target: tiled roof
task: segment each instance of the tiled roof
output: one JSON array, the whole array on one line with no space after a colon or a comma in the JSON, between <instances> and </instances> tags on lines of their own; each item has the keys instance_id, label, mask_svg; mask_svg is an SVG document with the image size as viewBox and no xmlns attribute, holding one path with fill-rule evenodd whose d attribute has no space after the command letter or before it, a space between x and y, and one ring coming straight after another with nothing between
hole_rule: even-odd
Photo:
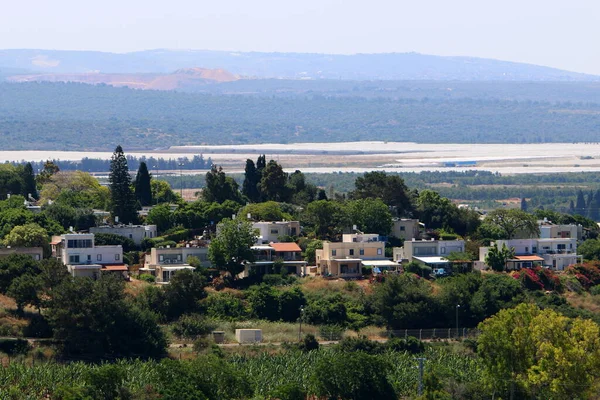
<instances>
[{"instance_id":1,"label":"tiled roof","mask_svg":"<svg viewBox=\"0 0 600 400\"><path fill-rule=\"evenodd\" d=\"M291 243L271 243L270 246L277 252L301 252L301 248L295 243L293 242L289 242Z\"/></svg>"}]
</instances>

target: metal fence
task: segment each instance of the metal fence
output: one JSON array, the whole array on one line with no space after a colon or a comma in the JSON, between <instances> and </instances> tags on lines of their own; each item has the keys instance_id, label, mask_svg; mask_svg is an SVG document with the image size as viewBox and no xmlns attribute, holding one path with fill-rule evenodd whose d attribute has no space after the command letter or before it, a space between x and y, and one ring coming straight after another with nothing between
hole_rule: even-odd
<instances>
[{"instance_id":1,"label":"metal fence","mask_svg":"<svg viewBox=\"0 0 600 400\"><path fill-rule=\"evenodd\" d=\"M407 338L411 336L421 340L448 339L452 339L459 340L469 338L473 338L477 336L479 332L475 329L463 328L458 329L456 328L434 328L430 329L414 329L396 330L388 331L388 337L394 337Z\"/></svg>"}]
</instances>

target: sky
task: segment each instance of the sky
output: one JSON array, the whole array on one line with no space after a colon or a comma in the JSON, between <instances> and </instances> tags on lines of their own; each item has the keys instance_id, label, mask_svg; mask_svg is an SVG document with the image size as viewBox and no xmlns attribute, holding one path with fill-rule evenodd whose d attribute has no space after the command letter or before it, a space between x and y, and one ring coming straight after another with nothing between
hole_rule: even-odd
<instances>
[{"instance_id":1,"label":"sky","mask_svg":"<svg viewBox=\"0 0 600 400\"><path fill-rule=\"evenodd\" d=\"M401 52L416 52L425 54L470 56L529 63L600 75L600 1L594 0L408 0L308 0L292 1L286 0L106 0L97 1L67 0L39 0L17 1L4 0L0 13L0 49L15 49L19 48L124 52L161 48L241 51L334 53L339 54Z\"/></svg>"}]
</instances>

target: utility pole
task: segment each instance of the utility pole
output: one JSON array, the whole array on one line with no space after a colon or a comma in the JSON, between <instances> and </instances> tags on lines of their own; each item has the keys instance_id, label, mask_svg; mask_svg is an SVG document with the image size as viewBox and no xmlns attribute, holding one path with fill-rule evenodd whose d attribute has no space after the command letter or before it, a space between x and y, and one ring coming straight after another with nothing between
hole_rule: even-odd
<instances>
[{"instance_id":1,"label":"utility pole","mask_svg":"<svg viewBox=\"0 0 600 400\"><path fill-rule=\"evenodd\" d=\"M458 341L459 335L459 312L460 304L457 304L456 307L456 335Z\"/></svg>"},{"instance_id":2,"label":"utility pole","mask_svg":"<svg viewBox=\"0 0 600 400\"><path fill-rule=\"evenodd\" d=\"M299 343L301 341L302 329L302 321L304 309L304 306L300 306L299 311L300 311L299 322L299 328L298 339Z\"/></svg>"},{"instance_id":3,"label":"utility pole","mask_svg":"<svg viewBox=\"0 0 600 400\"><path fill-rule=\"evenodd\" d=\"M423 382L424 368L424 364L425 358L421 357L417 358L419 362L419 376L418 395L422 397L423 391Z\"/></svg>"}]
</instances>

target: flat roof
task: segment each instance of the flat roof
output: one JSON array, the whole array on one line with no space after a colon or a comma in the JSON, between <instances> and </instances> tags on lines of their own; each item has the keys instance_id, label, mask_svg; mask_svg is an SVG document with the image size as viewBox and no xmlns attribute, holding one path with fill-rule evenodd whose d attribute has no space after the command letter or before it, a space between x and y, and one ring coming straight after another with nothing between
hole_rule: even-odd
<instances>
[{"instance_id":1,"label":"flat roof","mask_svg":"<svg viewBox=\"0 0 600 400\"><path fill-rule=\"evenodd\" d=\"M342 262L344 261L349 262L362 262L363 260L364 259L356 258L343 258L337 259L339 258L334 258L333 261Z\"/></svg>"},{"instance_id":2,"label":"flat roof","mask_svg":"<svg viewBox=\"0 0 600 400\"><path fill-rule=\"evenodd\" d=\"M399 266L400 264L394 261L386 260L363 260L362 263L364 265L380 267L391 266Z\"/></svg>"},{"instance_id":3,"label":"flat roof","mask_svg":"<svg viewBox=\"0 0 600 400\"><path fill-rule=\"evenodd\" d=\"M122 264L118 265L106 265L102 267L102 270L109 271L128 271L128 267L126 265Z\"/></svg>"},{"instance_id":4,"label":"flat roof","mask_svg":"<svg viewBox=\"0 0 600 400\"><path fill-rule=\"evenodd\" d=\"M451 261L443 257L412 257L415 259L427 264L447 264Z\"/></svg>"},{"instance_id":5,"label":"flat roof","mask_svg":"<svg viewBox=\"0 0 600 400\"><path fill-rule=\"evenodd\" d=\"M188 265L184 265L186 266L178 266L162 267L162 270L165 271L175 271L179 270L190 269L194 270L196 268Z\"/></svg>"},{"instance_id":6,"label":"flat roof","mask_svg":"<svg viewBox=\"0 0 600 400\"><path fill-rule=\"evenodd\" d=\"M251 249L254 250L274 250L274 248L269 245L258 245L256 246L252 246Z\"/></svg>"}]
</instances>

